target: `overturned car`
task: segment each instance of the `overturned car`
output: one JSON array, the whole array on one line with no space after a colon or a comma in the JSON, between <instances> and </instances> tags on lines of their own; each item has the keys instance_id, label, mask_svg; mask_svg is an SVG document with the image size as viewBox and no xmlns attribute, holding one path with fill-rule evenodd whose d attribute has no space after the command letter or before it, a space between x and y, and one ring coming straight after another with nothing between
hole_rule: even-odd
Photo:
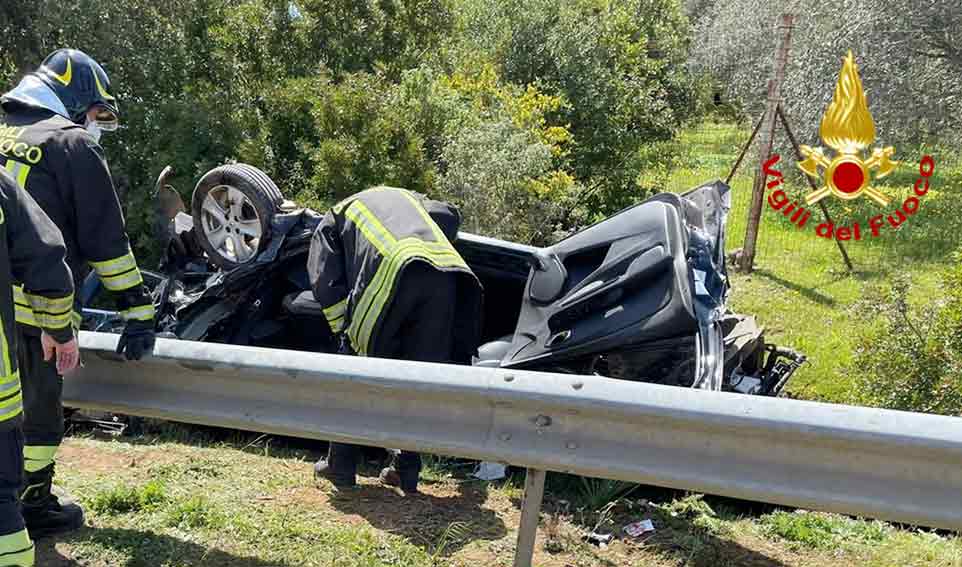
<instances>
[{"instance_id":1,"label":"overturned car","mask_svg":"<svg viewBox=\"0 0 962 567\"><path fill-rule=\"evenodd\" d=\"M725 226L730 202L728 186L717 180L682 194L659 194L543 249L461 232L453 243L485 287L482 339L474 365L606 376L621 379L703 389L777 396L805 356L767 343L753 318L730 313L724 304L729 290L724 253ZM156 190L165 256L158 271L143 273L157 305L158 332L178 339L335 353L336 343L322 312L310 293L305 265L311 237L322 215L288 201L265 173L247 164L231 164L212 169L196 184L189 212L168 180L170 167L158 177ZM92 274L80 294L85 304L83 329L118 333L124 325L117 312L98 304L99 282Z\"/></svg>"}]
</instances>

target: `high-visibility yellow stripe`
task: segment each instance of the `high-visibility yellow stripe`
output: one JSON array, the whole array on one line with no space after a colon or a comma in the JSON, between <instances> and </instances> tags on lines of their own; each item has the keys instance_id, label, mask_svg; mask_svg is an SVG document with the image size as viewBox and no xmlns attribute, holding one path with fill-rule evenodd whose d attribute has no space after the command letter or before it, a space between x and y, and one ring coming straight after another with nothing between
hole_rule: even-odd
<instances>
[{"instance_id":1,"label":"high-visibility yellow stripe","mask_svg":"<svg viewBox=\"0 0 962 567\"><path fill-rule=\"evenodd\" d=\"M25 292L22 286L18 285L13 285L13 295L15 303L31 306L34 311L43 311L54 314L58 314L68 312L73 308L74 300L73 294L60 298L49 298L42 296Z\"/></svg>"},{"instance_id":2,"label":"high-visibility yellow stripe","mask_svg":"<svg viewBox=\"0 0 962 567\"><path fill-rule=\"evenodd\" d=\"M72 322L72 311L59 315L53 315L35 311L34 314L37 325L45 329L61 329L70 326Z\"/></svg>"},{"instance_id":3,"label":"high-visibility yellow stripe","mask_svg":"<svg viewBox=\"0 0 962 567\"><path fill-rule=\"evenodd\" d=\"M345 214L357 227L365 237L379 252L383 256L388 256L390 252L396 245L396 239L390 233L362 202L358 201L354 201L347 210Z\"/></svg>"},{"instance_id":4,"label":"high-visibility yellow stripe","mask_svg":"<svg viewBox=\"0 0 962 567\"><path fill-rule=\"evenodd\" d=\"M411 202L411 203L421 216L427 225L431 228L437 242L445 242L447 239L443 232L424 207L414 196L412 193L406 190L402 190L401 192L404 197Z\"/></svg>"},{"instance_id":5,"label":"high-visibility yellow stripe","mask_svg":"<svg viewBox=\"0 0 962 567\"><path fill-rule=\"evenodd\" d=\"M356 317L352 319L348 332L354 346L362 354L366 354L366 346L361 338L368 333L362 332L361 326L366 323L369 331L379 316L379 311L371 315L372 305L380 295L389 279L396 278L400 263L409 259L405 252L415 246L420 251L422 256L428 256L445 254L453 250L448 242L438 243L428 243L413 237L404 240L392 256L383 258L374 277L365 290L355 310Z\"/></svg>"},{"instance_id":6,"label":"high-visibility yellow stripe","mask_svg":"<svg viewBox=\"0 0 962 567\"><path fill-rule=\"evenodd\" d=\"M149 305L144 305L131 308L120 312L121 316L124 320L128 320L149 321L155 317L155 306L151 304Z\"/></svg>"},{"instance_id":7,"label":"high-visibility yellow stripe","mask_svg":"<svg viewBox=\"0 0 962 567\"><path fill-rule=\"evenodd\" d=\"M23 566L35 566L35 549L26 529L14 533L0 536L0 565Z\"/></svg>"},{"instance_id":8,"label":"high-visibility yellow stripe","mask_svg":"<svg viewBox=\"0 0 962 567\"><path fill-rule=\"evenodd\" d=\"M105 276L101 274L101 280L106 288L111 291L123 291L144 283L142 276L138 268L134 270L126 273L114 276Z\"/></svg>"},{"instance_id":9,"label":"high-visibility yellow stripe","mask_svg":"<svg viewBox=\"0 0 962 567\"><path fill-rule=\"evenodd\" d=\"M341 301L329 307L323 309L323 312L326 318L330 319L334 319L340 317L344 315L346 311L347 301L346 298Z\"/></svg>"},{"instance_id":10,"label":"high-visibility yellow stripe","mask_svg":"<svg viewBox=\"0 0 962 567\"><path fill-rule=\"evenodd\" d=\"M360 354L368 354L373 329L393 291L400 270L408 261L416 258L425 260L437 267L466 267L465 262L450 245L446 240L441 243L428 243L415 238L404 239L392 257L383 259L374 278L365 291L356 311L357 316L351 323L348 332L354 347Z\"/></svg>"},{"instance_id":11,"label":"high-visibility yellow stripe","mask_svg":"<svg viewBox=\"0 0 962 567\"><path fill-rule=\"evenodd\" d=\"M18 392L17 395L3 402L0 402L0 423L13 419L22 414L22 392Z\"/></svg>"},{"instance_id":12,"label":"high-visibility yellow stripe","mask_svg":"<svg viewBox=\"0 0 962 567\"><path fill-rule=\"evenodd\" d=\"M58 329L66 327L71 324L74 314L73 308L74 298L72 294L62 298L51 299L25 292L21 286L15 285L13 289L16 319L18 323L50 329Z\"/></svg>"},{"instance_id":13,"label":"high-visibility yellow stripe","mask_svg":"<svg viewBox=\"0 0 962 567\"><path fill-rule=\"evenodd\" d=\"M31 167L12 159L7 159L5 168L15 179L21 188L25 188L26 182L31 169Z\"/></svg>"},{"instance_id":14,"label":"high-visibility yellow stripe","mask_svg":"<svg viewBox=\"0 0 962 567\"><path fill-rule=\"evenodd\" d=\"M346 317L342 316L334 319L327 319L332 332L336 334L341 332L344 330L345 322L345 318Z\"/></svg>"},{"instance_id":15,"label":"high-visibility yellow stripe","mask_svg":"<svg viewBox=\"0 0 962 567\"><path fill-rule=\"evenodd\" d=\"M114 259L97 262L89 262L93 267L101 278L118 275L129 271L137 267L137 263L131 251L126 254Z\"/></svg>"},{"instance_id":16,"label":"high-visibility yellow stripe","mask_svg":"<svg viewBox=\"0 0 962 567\"><path fill-rule=\"evenodd\" d=\"M0 379L5 383L11 380L19 378L19 373L14 371L12 360L13 352L5 330L5 323L0 315L0 352Z\"/></svg>"},{"instance_id":17,"label":"high-visibility yellow stripe","mask_svg":"<svg viewBox=\"0 0 962 567\"><path fill-rule=\"evenodd\" d=\"M26 472L36 472L54 463L54 460L60 446L37 446L25 445L23 454L25 463L24 465Z\"/></svg>"}]
</instances>

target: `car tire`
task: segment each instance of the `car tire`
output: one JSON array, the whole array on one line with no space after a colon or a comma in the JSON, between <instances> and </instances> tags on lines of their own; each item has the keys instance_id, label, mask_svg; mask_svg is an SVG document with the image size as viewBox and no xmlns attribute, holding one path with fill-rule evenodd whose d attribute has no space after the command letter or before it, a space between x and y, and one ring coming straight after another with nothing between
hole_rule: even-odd
<instances>
[{"instance_id":1,"label":"car tire","mask_svg":"<svg viewBox=\"0 0 962 567\"><path fill-rule=\"evenodd\" d=\"M212 263L225 270L231 269L254 260L269 244L272 220L284 203L281 192L271 179L261 170L246 164L229 164L212 169L200 179L193 193L191 209L197 240Z\"/></svg>"}]
</instances>

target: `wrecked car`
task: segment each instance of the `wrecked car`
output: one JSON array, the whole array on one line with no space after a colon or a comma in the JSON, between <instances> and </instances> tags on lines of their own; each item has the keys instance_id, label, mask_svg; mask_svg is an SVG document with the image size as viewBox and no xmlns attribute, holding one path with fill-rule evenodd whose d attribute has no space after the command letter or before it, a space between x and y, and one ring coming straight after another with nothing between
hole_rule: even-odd
<instances>
[{"instance_id":1,"label":"wrecked car","mask_svg":"<svg viewBox=\"0 0 962 567\"><path fill-rule=\"evenodd\" d=\"M730 187L718 180L681 194L661 193L543 248L460 232L454 245L484 285L483 330L474 365L581 374L718 391L771 396L778 395L805 357L793 350L766 343L763 331L751 317L732 313L725 307L729 286L725 263L725 227L730 204ZM323 215L288 201L267 174L246 164L229 164L210 170L195 186L189 210L169 183L170 167L156 181L160 238L165 252L159 269L143 273L156 301L158 332L168 337L186 340L335 353L336 343L321 310L309 291L306 260L312 234ZM85 303L83 329L119 333L124 325L117 312L97 303L100 294L97 276L90 276L80 294Z\"/></svg>"}]
</instances>

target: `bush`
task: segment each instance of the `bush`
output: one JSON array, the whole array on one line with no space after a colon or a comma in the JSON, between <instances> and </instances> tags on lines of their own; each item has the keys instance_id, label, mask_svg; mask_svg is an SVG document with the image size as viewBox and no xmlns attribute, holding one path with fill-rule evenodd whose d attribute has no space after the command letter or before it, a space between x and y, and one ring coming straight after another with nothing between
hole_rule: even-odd
<instances>
[{"instance_id":1,"label":"bush","mask_svg":"<svg viewBox=\"0 0 962 567\"><path fill-rule=\"evenodd\" d=\"M861 305L865 316L873 321L870 330L859 338L850 372L857 377L853 398L856 403L892 409L962 416L962 264L957 263L944 275L944 297L931 299L918 306L912 306L909 301L910 282L903 276L896 277L888 288L873 291Z\"/></svg>"}]
</instances>

